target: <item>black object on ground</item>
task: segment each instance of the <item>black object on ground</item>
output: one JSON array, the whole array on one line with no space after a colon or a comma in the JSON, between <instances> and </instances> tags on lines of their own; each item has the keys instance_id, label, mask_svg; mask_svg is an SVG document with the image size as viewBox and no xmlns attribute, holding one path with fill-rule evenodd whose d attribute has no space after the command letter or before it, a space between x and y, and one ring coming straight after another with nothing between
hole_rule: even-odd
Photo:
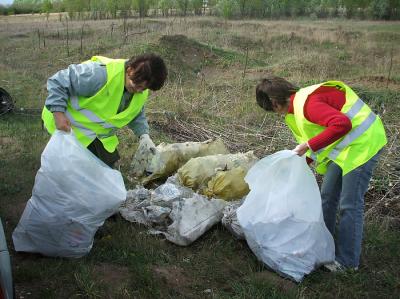
<instances>
[{"instance_id":1,"label":"black object on ground","mask_svg":"<svg viewBox=\"0 0 400 299\"><path fill-rule=\"evenodd\" d=\"M0 116L7 113L12 111L14 108L14 102L12 98L8 92L4 89L0 87Z\"/></svg>"}]
</instances>

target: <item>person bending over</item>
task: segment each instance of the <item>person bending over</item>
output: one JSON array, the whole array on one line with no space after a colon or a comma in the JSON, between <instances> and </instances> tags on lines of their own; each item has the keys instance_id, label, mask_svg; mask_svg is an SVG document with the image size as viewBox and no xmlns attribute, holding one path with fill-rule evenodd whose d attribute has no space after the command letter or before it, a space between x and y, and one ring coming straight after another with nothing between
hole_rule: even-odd
<instances>
[{"instance_id":1,"label":"person bending over","mask_svg":"<svg viewBox=\"0 0 400 299\"><path fill-rule=\"evenodd\" d=\"M256 98L258 105L267 111L272 111L285 115L285 121L299 144L294 150L299 156L306 154L308 162L315 161L317 172L324 175L321 191L322 205L325 224L335 238L336 256L334 263L325 265L331 271L342 270L347 268L358 269L361 250L363 228L364 196L382 148L387 142L383 125L380 118L364 103L350 87L340 81L329 81L306 87L300 89L283 78L272 76L261 80L256 89ZM336 222L338 209L339 217L336 230Z\"/></svg>"},{"instance_id":2,"label":"person bending over","mask_svg":"<svg viewBox=\"0 0 400 299\"><path fill-rule=\"evenodd\" d=\"M117 129L127 126L132 129L135 135L139 137L139 148L144 148L154 153L156 147L149 136L149 126L145 114L144 107L149 97L150 91L156 91L162 88L168 74L166 66L162 58L154 54L145 54L128 59L113 59L100 56L94 56L88 61L78 64L72 64L66 69L59 71L48 79L47 84L48 95L42 114L44 125L51 135L56 129L68 132L72 129L80 143L87 148L111 168L119 158L117 147L119 142L116 133Z\"/></svg>"}]
</instances>

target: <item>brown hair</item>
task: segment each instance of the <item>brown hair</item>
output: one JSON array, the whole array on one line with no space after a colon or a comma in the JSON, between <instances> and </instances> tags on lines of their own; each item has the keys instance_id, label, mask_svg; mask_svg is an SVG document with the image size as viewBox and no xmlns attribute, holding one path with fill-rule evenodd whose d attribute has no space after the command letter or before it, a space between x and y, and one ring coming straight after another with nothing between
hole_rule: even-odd
<instances>
[{"instance_id":1,"label":"brown hair","mask_svg":"<svg viewBox=\"0 0 400 299\"><path fill-rule=\"evenodd\" d=\"M286 105L288 100L291 95L299 90L299 88L284 79L279 77L272 76L262 79L256 88L256 98L258 105L262 108L267 111L273 111L274 104Z\"/></svg>"},{"instance_id":2,"label":"brown hair","mask_svg":"<svg viewBox=\"0 0 400 299\"><path fill-rule=\"evenodd\" d=\"M131 67L134 69L134 74L132 78L130 78L134 83L138 84L146 81L149 89L154 91L159 89L163 86L168 74L167 68L162 58L155 54L151 53L145 54L135 57L131 57L126 64L126 68Z\"/></svg>"}]
</instances>

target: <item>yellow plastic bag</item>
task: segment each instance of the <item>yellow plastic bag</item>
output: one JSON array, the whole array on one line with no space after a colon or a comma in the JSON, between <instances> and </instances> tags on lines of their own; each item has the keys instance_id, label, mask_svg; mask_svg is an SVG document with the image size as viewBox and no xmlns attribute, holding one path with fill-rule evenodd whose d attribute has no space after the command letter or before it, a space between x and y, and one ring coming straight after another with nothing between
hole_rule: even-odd
<instances>
[{"instance_id":1,"label":"yellow plastic bag","mask_svg":"<svg viewBox=\"0 0 400 299\"><path fill-rule=\"evenodd\" d=\"M231 154L225 155L216 155L194 158L188 161L185 165L178 169L178 176L180 181L184 186L189 187L195 190L205 188L209 180L219 171L223 171L230 170L237 167L242 167L247 173L248 169L259 159L251 151L246 153Z\"/></svg>"},{"instance_id":2,"label":"yellow plastic bag","mask_svg":"<svg viewBox=\"0 0 400 299\"><path fill-rule=\"evenodd\" d=\"M250 192L248 185L245 181L244 178L247 172L241 167L237 167L227 171L219 171L208 183L208 187L202 192L209 197L220 198L228 201L242 198Z\"/></svg>"}]
</instances>

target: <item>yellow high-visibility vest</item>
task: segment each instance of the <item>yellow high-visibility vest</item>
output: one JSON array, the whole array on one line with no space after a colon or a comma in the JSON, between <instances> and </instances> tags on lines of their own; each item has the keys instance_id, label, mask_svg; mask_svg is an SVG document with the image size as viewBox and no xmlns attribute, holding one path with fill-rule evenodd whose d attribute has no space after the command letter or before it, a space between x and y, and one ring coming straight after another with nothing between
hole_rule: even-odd
<instances>
[{"instance_id":1,"label":"yellow high-visibility vest","mask_svg":"<svg viewBox=\"0 0 400 299\"><path fill-rule=\"evenodd\" d=\"M342 82L338 81L329 81L300 89L296 94L293 102L294 110L294 114L287 114L285 120L298 142L303 143L316 136L327 128L314 123L307 120L304 115L304 105L309 95L321 86L328 86L337 88L345 93L346 101L341 110L351 121L352 125L351 131L341 138L333 143L315 152L308 150L306 155L316 161L317 165L316 169L318 173L324 174L329 161L334 161L337 165L341 167L343 176L365 163L375 155L387 142L384 128L381 120L357 95L351 88Z\"/></svg>"},{"instance_id":2,"label":"yellow high-visibility vest","mask_svg":"<svg viewBox=\"0 0 400 299\"><path fill-rule=\"evenodd\" d=\"M106 65L107 77L107 81L103 87L94 95L90 97L71 95L67 103L67 109L65 113L71 123L72 129L79 141L86 147L97 137L102 143L105 149L109 152L114 152L119 142L115 133L117 129L126 125L134 119L141 111L148 98L149 91L147 89L140 93L135 93L128 107L118 114L118 111L124 91L125 77L125 59L114 59L98 56L93 56L90 61L99 62ZM45 127L52 135L56 128L54 118L51 112L45 106L42 112L42 117Z\"/></svg>"}]
</instances>

